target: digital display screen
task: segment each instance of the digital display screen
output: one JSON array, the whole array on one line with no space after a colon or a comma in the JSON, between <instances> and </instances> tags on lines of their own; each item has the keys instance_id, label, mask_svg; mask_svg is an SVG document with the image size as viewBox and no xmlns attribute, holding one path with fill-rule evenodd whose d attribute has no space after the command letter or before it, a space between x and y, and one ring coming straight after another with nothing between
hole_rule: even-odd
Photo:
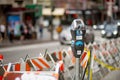
<instances>
[{"instance_id":1,"label":"digital display screen","mask_svg":"<svg viewBox=\"0 0 120 80\"><path fill-rule=\"evenodd\" d=\"M76 21L77 23L77 25L82 24L81 21Z\"/></svg>"},{"instance_id":2,"label":"digital display screen","mask_svg":"<svg viewBox=\"0 0 120 80\"><path fill-rule=\"evenodd\" d=\"M76 21L77 25L77 26L82 27L83 27L83 23L82 25L81 21Z\"/></svg>"}]
</instances>

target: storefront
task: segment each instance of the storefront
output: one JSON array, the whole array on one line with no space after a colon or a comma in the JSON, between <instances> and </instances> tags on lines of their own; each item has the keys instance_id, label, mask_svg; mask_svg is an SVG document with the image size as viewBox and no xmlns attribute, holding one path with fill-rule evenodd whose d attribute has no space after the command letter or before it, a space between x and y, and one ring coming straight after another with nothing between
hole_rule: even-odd
<instances>
[{"instance_id":1,"label":"storefront","mask_svg":"<svg viewBox=\"0 0 120 80\"><path fill-rule=\"evenodd\" d=\"M84 10L76 9L69 9L65 11L65 13L66 21L64 22L68 22L66 23L71 24L72 21L77 18L80 18L84 20L85 24L88 24L88 20L89 22L90 20L91 24L95 24L101 21L101 16L98 15L100 15L100 11L96 9L88 9ZM97 17L97 18L96 19L96 17ZM98 19L98 17L99 17L99 18Z\"/></svg>"},{"instance_id":2,"label":"storefront","mask_svg":"<svg viewBox=\"0 0 120 80\"><path fill-rule=\"evenodd\" d=\"M51 8L44 8L42 9L42 14L44 19L44 22L46 24L47 23L48 26L52 24L52 25L58 25L61 24L61 19L62 19L62 17L64 16L65 10L64 8L56 8L52 11L52 9ZM56 21L55 20L56 20ZM56 22L56 23L55 23Z\"/></svg>"},{"instance_id":3,"label":"storefront","mask_svg":"<svg viewBox=\"0 0 120 80\"><path fill-rule=\"evenodd\" d=\"M8 4L4 5L1 4L0 7L0 23L6 25L6 15L8 11L9 13L9 11L12 6L13 5L6 5Z\"/></svg>"},{"instance_id":4,"label":"storefront","mask_svg":"<svg viewBox=\"0 0 120 80\"><path fill-rule=\"evenodd\" d=\"M35 21L36 19L34 15L35 12L37 12L37 10L22 8L12 8L10 12L7 13L7 23L9 26L10 27L13 29L14 29L14 37L18 39L19 39L19 38L21 35L20 29L21 25L27 27L28 25L32 25L32 27L36 27L33 25L35 25Z\"/></svg>"}]
</instances>

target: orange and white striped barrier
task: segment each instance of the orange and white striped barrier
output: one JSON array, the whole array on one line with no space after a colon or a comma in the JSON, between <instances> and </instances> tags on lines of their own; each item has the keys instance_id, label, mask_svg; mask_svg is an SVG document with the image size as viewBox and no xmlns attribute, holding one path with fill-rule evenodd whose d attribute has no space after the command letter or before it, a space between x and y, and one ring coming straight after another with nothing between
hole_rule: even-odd
<instances>
[{"instance_id":1,"label":"orange and white striped barrier","mask_svg":"<svg viewBox=\"0 0 120 80\"><path fill-rule=\"evenodd\" d=\"M90 52L86 52L86 50L82 55L80 61L80 63L83 68L86 68L90 55Z\"/></svg>"},{"instance_id":2,"label":"orange and white striped barrier","mask_svg":"<svg viewBox=\"0 0 120 80\"><path fill-rule=\"evenodd\" d=\"M0 68L0 80L2 80L3 76L5 72L5 70L1 65Z\"/></svg>"},{"instance_id":3,"label":"orange and white striped barrier","mask_svg":"<svg viewBox=\"0 0 120 80\"><path fill-rule=\"evenodd\" d=\"M17 63L11 64L10 69L10 70L15 71L32 71L32 69L30 65L26 62L22 62L24 63ZM6 70L8 70L9 65L8 64L3 66L5 69Z\"/></svg>"},{"instance_id":4,"label":"orange and white striped barrier","mask_svg":"<svg viewBox=\"0 0 120 80\"><path fill-rule=\"evenodd\" d=\"M47 62L48 61L43 58L43 57L40 57L36 58L28 59L35 68L35 70L39 70L48 69L52 66Z\"/></svg>"},{"instance_id":5,"label":"orange and white striped barrier","mask_svg":"<svg viewBox=\"0 0 120 80\"><path fill-rule=\"evenodd\" d=\"M57 51L59 52L54 52L51 54L53 59L55 62L58 61L63 60L63 52L61 51Z\"/></svg>"},{"instance_id":6,"label":"orange and white striped barrier","mask_svg":"<svg viewBox=\"0 0 120 80\"><path fill-rule=\"evenodd\" d=\"M44 64L44 68L43 69L47 69L52 68L56 65L55 64L62 61L63 62L63 51L57 51L59 52L54 52L50 54L48 53L47 53L43 56L41 56L41 59L44 59L42 60L42 64L43 66ZM40 63L38 64L38 62L41 60L37 61L37 63L36 65L36 61L31 60L32 64L36 66L38 66L40 67L38 68L42 70L42 66L41 66L38 65L41 65ZM63 73L64 69L64 63L62 63L61 68L60 66L60 71L62 71ZM43 58L46 58L45 56L49 57L47 56L49 56L50 60L50 62L49 64L49 60L48 62L46 59ZM36 59L38 59L37 57ZM42 55L42 54L41 53L41 55ZM44 61L44 62L43 63L43 61ZM51 64L51 62L52 62L52 63Z\"/></svg>"},{"instance_id":7,"label":"orange and white striped barrier","mask_svg":"<svg viewBox=\"0 0 120 80\"><path fill-rule=\"evenodd\" d=\"M62 51L58 51L58 53L56 55L58 59L59 60L63 60L63 55Z\"/></svg>"},{"instance_id":8,"label":"orange and white striped barrier","mask_svg":"<svg viewBox=\"0 0 120 80\"><path fill-rule=\"evenodd\" d=\"M43 57L35 57L37 58L28 59L24 62L14 63L13 65L11 62L11 65L7 65L9 64L3 66L7 72L7 70L10 71L8 70L17 71L40 71L46 69L48 70L49 69L53 67L53 65L56 65L54 64L49 64L47 60Z\"/></svg>"},{"instance_id":9,"label":"orange and white striped barrier","mask_svg":"<svg viewBox=\"0 0 120 80\"><path fill-rule=\"evenodd\" d=\"M10 80L8 79L13 80L59 80L59 75L60 77L59 72L61 67L63 63L64 62L61 61L57 62L54 70L55 71L14 71L6 72L4 75L4 79L2 80Z\"/></svg>"}]
</instances>

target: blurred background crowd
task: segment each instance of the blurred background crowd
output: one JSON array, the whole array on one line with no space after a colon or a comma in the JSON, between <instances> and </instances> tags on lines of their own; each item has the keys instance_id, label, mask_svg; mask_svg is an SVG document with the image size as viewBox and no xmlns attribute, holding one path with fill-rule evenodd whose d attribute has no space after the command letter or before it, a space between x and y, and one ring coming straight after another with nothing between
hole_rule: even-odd
<instances>
[{"instance_id":1,"label":"blurred background crowd","mask_svg":"<svg viewBox=\"0 0 120 80\"><path fill-rule=\"evenodd\" d=\"M71 25L72 21L77 18L79 18L83 19L86 25L90 25L91 26L99 24L103 24L105 21L110 20L119 20L120 18L120 1L118 0L1 0L0 5L0 34L2 38L1 40L8 40L11 42L13 42L13 40L18 40L35 39L39 39L43 37L44 28L45 30L46 28L48 32L51 36L51 40L53 39L54 31L54 30L60 33L62 29L60 30L57 29L58 26L62 26L62 27Z\"/></svg>"}]
</instances>

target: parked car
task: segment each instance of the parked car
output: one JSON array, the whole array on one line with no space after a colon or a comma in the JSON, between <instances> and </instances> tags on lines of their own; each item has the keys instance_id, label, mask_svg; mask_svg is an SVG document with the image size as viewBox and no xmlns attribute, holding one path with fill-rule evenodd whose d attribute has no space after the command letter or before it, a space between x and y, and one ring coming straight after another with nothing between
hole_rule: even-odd
<instances>
[{"instance_id":1,"label":"parked car","mask_svg":"<svg viewBox=\"0 0 120 80\"><path fill-rule=\"evenodd\" d=\"M117 28L118 35L120 38L120 20L116 20Z\"/></svg>"},{"instance_id":2,"label":"parked car","mask_svg":"<svg viewBox=\"0 0 120 80\"><path fill-rule=\"evenodd\" d=\"M110 38L114 38L118 37L118 32L117 27L118 27L116 23L117 22L110 22L112 23L107 23L104 28L101 32L102 37Z\"/></svg>"},{"instance_id":3,"label":"parked car","mask_svg":"<svg viewBox=\"0 0 120 80\"><path fill-rule=\"evenodd\" d=\"M71 40L72 38L70 30L71 30L71 27L66 27L68 28L64 28L62 32L60 33L59 40L61 44L71 44ZM84 40L86 44L91 43L89 42L93 43L94 41L94 32L92 27L88 27L87 25L86 30L85 39Z\"/></svg>"},{"instance_id":4,"label":"parked car","mask_svg":"<svg viewBox=\"0 0 120 80\"><path fill-rule=\"evenodd\" d=\"M99 23L95 25L93 25L93 29L96 30L103 30L105 26L105 24L108 22L104 21L103 23Z\"/></svg>"},{"instance_id":5,"label":"parked car","mask_svg":"<svg viewBox=\"0 0 120 80\"><path fill-rule=\"evenodd\" d=\"M120 38L120 23L117 27L118 35Z\"/></svg>"},{"instance_id":6,"label":"parked car","mask_svg":"<svg viewBox=\"0 0 120 80\"><path fill-rule=\"evenodd\" d=\"M98 25L93 25L93 29L96 30L100 30L104 29L104 24L96 24Z\"/></svg>"}]
</instances>

